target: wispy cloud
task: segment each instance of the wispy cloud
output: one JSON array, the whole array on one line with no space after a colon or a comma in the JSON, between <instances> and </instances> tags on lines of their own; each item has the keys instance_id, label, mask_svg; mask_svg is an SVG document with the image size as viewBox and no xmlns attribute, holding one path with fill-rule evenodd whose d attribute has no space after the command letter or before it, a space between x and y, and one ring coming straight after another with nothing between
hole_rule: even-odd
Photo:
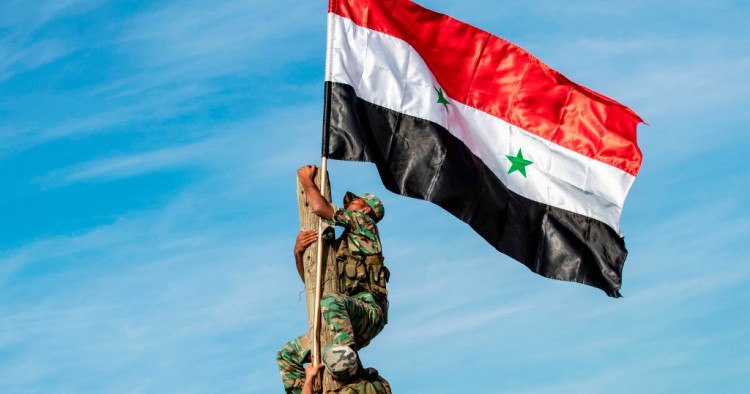
<instances>
[{"instance_id":1,"label":"wispy cloud","mask_svg":"<svg viewBox=\"0 0 750 394\"><path fill-rule=\"evenodd\" d=\"M150 92L154 95L145 99L133 97L127 100L121 100L113 99L109 105L100 106L97 103L98 110L65 119L55 126L42 128L25 128L13 138L7 139L0 143L14 149L27 148L44 143L65 138L76 137L85 137L89 135L99 135L122 132L136 133L145 131L143 125L167 120L176 116L196 110L202 97L211 93L215 88L203 85L176 86L169 90L165 89L157 92ZM105 104L110 100L106 97L87 97L86 100L103 100Z\"/></svg>"},{"instance_id":2,"label":"wispy cloud","mask_svg":"<svg viewBox=\"0 0 750 394\"><path fill-rule=\"evenodd\" d=\"M45 188L60 187L79 182L102 181L127 178L160 171L191 168L208 173L212 179L235 183L234 188L238 187L237 179L243 180L242 184L252 187L254 182L265 182L279 176L279 172L287 172L306 162L317 158L317 148L311 148L309 144L319 142L318 132L308 133L308 129L316 130L319 126L320 116L316 106L279 108L262 116L195 132L198 140L180 145L173 145L160 149L115 155L76 164L66 168L57 169L33 181ZM304 145L272 143L272 136L286 135L288 139L306 143Z\"/></svg>"},{"instance_id":3,"label":"wispy cloud","mask_svg":"<svg viewBox=\"0 0 750 394\"><path fill-rule=\"evenodd\" d=\"M750 80L745 72L750 65L750 57L740 57L735 59L695 59L682 63L666 64L662 63L647 65L638 71L631 77L626 78L622 82L631 86L628 92L623 86L621 95L623 100L634 103L643 109L643 113L658 116L688 111L699 111L705 115L711 115L703 111L711 108L715 109L728 106L732 108L737 107L737 101L746 102L745 93L750 86Z\"/></svg>"},{"instance_id":4,"label":"wispy cloud","mask_svg":"<svg viewBox=\"0 0 750 394\"><path fill-rule=\"evenodd\" d=\"M149 152L118 156L77 165L71 168L63 169L54 172L38 182L48 186L52 186L90 180L103 180L120 179L157 171L181 167L205 165L208 158L217 148L215 145L207 143L195 143L182 146L168 148Z\"/></svg>"},{"instance_id":5,"label":"wispy cloud","mask_svg":"<svg viewBox=\"0 0 750 394\"><path fill-rule=\"evenodd\" d=\"M320 8L316 4L281 1L272 3L253 1L234 1L222 2L208 8L201 2L172 3L156 9L131 21L126 27L121 42L123 49L134 56L134 60L150 67L179 66L171 72L192 78L202 78L241 72L268 73L275 64L311 55L303 46L292 50L283 43L321 25L320 21L308 17L311 12Z\"/></svg>"},{"instance_id":6,"label":"wispy cloud","mask_svg":"<svg viewBox=\"0 0 750 394\"><path fill-rule=\"evenodd\" d=\"M17 45L6 43L0 43L0 82L9 78L17 73L32 70L43 65L50 63L74 51L70 46L62 41L56 40L45 40L32 43L28 45Z\"/></svg>"},{"instance_id":7,"label":"wispy cloud","mask_svg":"<svg viewBox=\"0 0 750 394\"><path fill-rule=\"evenodd\" d=\"M11 28L26 35L38 30L43 26L48 23L62 17L71 16L91 10L103 2L100 0L41 0L30 3L23 0L6 0L0 6L0 26Z\"/></svg>"},{"instance_id":8,"label":"wispy cloud","mask_svg":"<svg viewBox=\"0 0 750 394\"><path fill-rule=\"evenodd\" d=\"M54 1L44 0L31 3L18 0L9 0L0 5L0 27L7 29L7 33L0 41L0 83L20 73L32 70L56 60L71 53L77 49L75 45L43 34L39 34L40 30L47 24L58 19L89 11L101 2L100 0L74 0Z\"/></svg>"},{"instance_id":9,"label":"wispy cloud","mask_svg":"<svg viewBox=\"0 0 750 394\"><path fill-rule=\"evenodd\" d=\"M267 347L269 333L252 331L259 325L295 313L278 304L278 299L292 292L274 281L299 286L290 262L286 258L290 240L270 234L266 237L249 239L247 234L253 223L230 220L214 231L198 224L206 217L191 212L217 206L215 200L202 201L185 194L163 209L137 213L81 234L60 236L31 243L1 256L3 301L17 300L15 307L5 308L0 320L0 349L23 348L12 357L0 358L0 387L7 392L21 391L32 382L54 381L56 387L75 387L81 370L112 377L101 390L119 392L139 386L150 392L171 390L174 380L193 372L237 370L237 379L226 382L223 391L237 391L246 381L247 371L273 359L266 352L256 353L254 349ZM163 354L171 361L165 365L163 359L147 360L149 354ZM248 363L243 367L232 361L241 354ZM127 372L141 369L148 363L151 374ZM209 389L199 384L189 390L204 392ZM232 350L226 346L239 341L245 344ZM267 374L274 369L270 362L262 368ZM62 268L50 271L40 269L44 265ZM21 302L16 298L19 293L27 294ZM14 280L20 274L24 280Z\"/></svg>"},{"instance_id":10,"label":"wispy cloud","mask_svg":"<svg viewBox=\"0 0 750 394\"><path fill-rule=\"evenodd\" d=\"M183 116L196 116L197 111L210 107L222 108L229 102L246 101L248 106L265 102L259 97L254 99L252 93L258 89L247 82L250 77L278 76L278 70L288 64L315 56L323 46L324 21L307 17L314 10L325 11L322 6L311 3L275 2L238 1L220 2L208 8L201 2L193 1L156 6L122 24L119 37L105 36L90 45L116 45L119 49L116 61L130 63L133 71L126 74L114 74L114 78L91 90L69 92L66 101L88 103L88 110L56 114L55 127L30 124L20 128L21 132L2 141L8 151L12 145L15 151L56 140L114 133L129 133L147 130ZM0 60L0 71L24 64L38 65L76 50L57 41L42 41L29 46L24 41L24 51L0 48L0 53L13 54ZM321 38L318 48L305 45L287 46L290 40L296 42L315 31ZM236 81L237 89L218 88L225 85L227 78ZM287 91L282 78L274 91ZM268 94L268 86L259 90L259 94ZM318 85L305 88L320 90ZM63 11L54 11L51 15L58 15Z\"/></svg>"}]
</instances>

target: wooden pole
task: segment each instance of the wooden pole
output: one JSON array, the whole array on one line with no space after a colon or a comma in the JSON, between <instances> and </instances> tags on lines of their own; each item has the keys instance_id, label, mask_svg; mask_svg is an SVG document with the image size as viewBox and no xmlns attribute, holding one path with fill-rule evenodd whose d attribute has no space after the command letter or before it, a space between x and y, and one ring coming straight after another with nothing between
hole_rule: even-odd
<instances>
[{"instance_id":1,"label":"wooden pole","mask_svg":"<svg viewBox=\"0 0 750 394\"><path fill-rule=\"evenodd\" d=\"M317 252L316 267L315 298L313 326L314 331L313 338L314 337L312 354L313 364L317 366L320 362L320 320L321 316L320 305L323 289L322 281L323 277L323 257L324 247L318 247ZM330 193L328 189L327 157L323 156L320 171L322 175L318 178L319 180L321 194L325 196L327 201L331 201ZM318 237L317 241L318 245L322 245L324 226L322 218L318 217Z\"/></svg>"},{"instance_id":2,"label":"wooden pole","mask_svg":"<svg viewBox=\"0 0 750 394\"><path fill-rule=\"evenodd\" d=\"M321 324L320 307L320 299L323 294L339 294L339 285L335 260L334 241L322 239L321 222L318 216L313 213L307 201L304 191L298 178L297 185L298 204L300 219L300 230L318 229L319 241L311 245L306 251L303 257L306 295L308 316L308 330L310 342L313 351L312 362L316 365L320 363L320 350L323 345L333 342L332 335L325 324ZM327 174L323 168L328 166L325 159L316 176L316 182L327 201L331 201L330 191L327 180ZM323 390L334 389L333 382L329 374L325 372L323 382ZM317 263L318 257L322 264ZM325 180L321 185L321 179ZM326 174L323 178L322 174Z\"/></svg>"}]
</instances>

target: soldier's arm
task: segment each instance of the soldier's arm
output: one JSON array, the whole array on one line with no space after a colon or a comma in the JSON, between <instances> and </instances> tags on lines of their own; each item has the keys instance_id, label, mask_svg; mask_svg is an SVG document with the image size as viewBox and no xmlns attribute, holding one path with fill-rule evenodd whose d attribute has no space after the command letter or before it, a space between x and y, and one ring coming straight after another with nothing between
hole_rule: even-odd
<instances>
[{"instance_id":1,"label":"soldier's arm","mask_svg":"<svg viewBox=\"0 0 750 394\"><path fill-rule=\"evenodd\" d=\"M313 230L299 232L297 236L294 248L294 253L297 270L304 284L304 273L303 256L306 249L313 243L317 241L317 231Z\"/></svg>"},{"instance_id":2,"label":"soldier's arm","mask_svg":"<svg viewBox=\"0 0 750 394\"><path fill-rule=\"evenodd\" d=\"M316 184L314 182L314 178L317 171L317 167L313 165L302 166L298 171L298 176L311 208L314 213L321 218L330 220L333 218L334 210L332 206L325 200Z\"/></svg>"}]
</instances>

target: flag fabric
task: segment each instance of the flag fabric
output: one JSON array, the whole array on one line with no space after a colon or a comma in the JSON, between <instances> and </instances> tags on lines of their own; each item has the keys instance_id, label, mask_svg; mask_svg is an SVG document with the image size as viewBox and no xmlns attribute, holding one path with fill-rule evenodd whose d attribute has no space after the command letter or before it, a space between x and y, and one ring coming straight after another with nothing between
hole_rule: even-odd
<instances>
[{"instance_id":1,"label":"flag fabric","mask_svg":"<svg viewBox=\"0 0 750 394\"><path fill-rule=\"evenodd\" d=\"M636 141L636 127L642 121L635 112L613 100L573 82L516 45L450 17L426 9L408 0L329 0L323 154L331 159L373 162L377 167L385 187L392 192L433 202L466 223L501 252L526 265L532 271L549 278L583 283L603 289L611 297L620 297L622 267L627 253L618 225L624 201L643 160Z\"/></svg>"}]
</instances>

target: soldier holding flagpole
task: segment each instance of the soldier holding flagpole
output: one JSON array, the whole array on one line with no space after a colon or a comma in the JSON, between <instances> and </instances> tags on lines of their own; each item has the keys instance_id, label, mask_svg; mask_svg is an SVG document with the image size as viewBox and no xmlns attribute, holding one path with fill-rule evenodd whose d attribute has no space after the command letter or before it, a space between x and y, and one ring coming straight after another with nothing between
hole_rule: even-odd
<instances>
[{"instance_id":1,"label":"soldier holding flagpole","mask_svg":"<svg viewBox=\"0 0 750 394\"><path fill-rule=\"evenodd\" d=\"M343 208L338 208L328 203L313 181L318 168L312 164L298 169L298 176L313 212L322 219L345 228L336 243L336 259L338 279L340 283L341 294L324 294L320 300L321 314L325 323L333 332L334 343L323 349L323 361L328 372L342 380L352 379L361 369L361 363L358 359L357 351L366 346L383 329L387 322L388 305L386 284L390 274L384 263L377 223L383 218L385 212L381 199L370 193L358 195L347 191L343 201ZM304 335L286 344L278 353L277 360L286 392L299 393L304 382L304 363L311 362L311 343L316 339ZM313 231L299 233L295 246L295 261L301 274L302 253L319 236Z\"/></svg>"}]
</instances>

